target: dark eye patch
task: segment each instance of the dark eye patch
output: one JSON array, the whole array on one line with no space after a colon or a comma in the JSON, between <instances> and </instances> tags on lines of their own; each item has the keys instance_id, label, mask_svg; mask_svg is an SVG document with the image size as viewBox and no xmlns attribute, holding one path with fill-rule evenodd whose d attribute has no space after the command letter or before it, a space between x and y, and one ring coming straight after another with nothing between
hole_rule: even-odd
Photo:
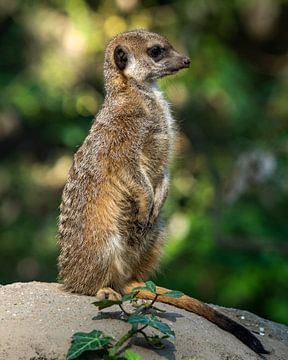
<instances>
[{"instance_id":1,"label":"dark eye patch","mask_svg":"<svg viewBox=\"0 0 288 360\"><path fill-rule=\"evenodd\" d=\"M166 54L166 50L165 48L160 46L161 45L155 45L154 47L148 48L147 53L155 62L159 61L164 58Z\"/></svg>"}]
</instances>

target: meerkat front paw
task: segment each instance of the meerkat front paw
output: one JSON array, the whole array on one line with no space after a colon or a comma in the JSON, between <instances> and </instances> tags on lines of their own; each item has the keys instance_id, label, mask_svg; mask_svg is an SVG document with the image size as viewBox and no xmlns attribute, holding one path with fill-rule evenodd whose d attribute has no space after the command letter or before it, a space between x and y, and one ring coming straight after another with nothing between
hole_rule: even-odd
<instances>
[{"instance_id":1,"label":"meerkat front paw","mask_svg":"<svg viewBox=\"0 0 288 360\"><path fill-rule=\"evenodd\" d=\"M96 297L98 301L107 300L111 300L116 301L121 300L122 296L111 288L109 287L105 288L103 288L98 291L96 295Z\"/></svg>"}]
</instances>

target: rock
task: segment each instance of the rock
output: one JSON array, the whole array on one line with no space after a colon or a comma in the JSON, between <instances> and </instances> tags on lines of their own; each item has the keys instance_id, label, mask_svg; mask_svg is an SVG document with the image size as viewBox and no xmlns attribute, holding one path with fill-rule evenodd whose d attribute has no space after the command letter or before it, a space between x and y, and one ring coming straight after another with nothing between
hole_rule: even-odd
<instances>
[{"instance_id":1,"label":"rock","mask_svg":"<svg viewBox=\"0 0 288 360\"><path fill-rule=\"evenodd\" d=\"M76 332L81 331L88 332L94 329L102 330L108 335L118 337L129 329L129 325L118 319L120 312L117 306L98 312L96 307L91 303L96 300L92 297L71 294L64 292L59 284L51 283L29 282L31 283L17 283L0 287L0 360L53 359L64 359L70 344L71 336ZM165 349L157 351L143 346L144 342L140 336L132 342L132 347L145 359L158 359L233 360L256 360L260 357L248 348L232 335L222 330L208 321L194 314L159 303L158 307L167 311L162 315L163 321L171 325L176 334L176 340L167 343ZM268 360L284 360L288 358L288 327L262 319L251 313L244 311L217 307L217 308L258 334L265 348L271 351L271 354L261 358Z\"/></svg>"}]
</instances>

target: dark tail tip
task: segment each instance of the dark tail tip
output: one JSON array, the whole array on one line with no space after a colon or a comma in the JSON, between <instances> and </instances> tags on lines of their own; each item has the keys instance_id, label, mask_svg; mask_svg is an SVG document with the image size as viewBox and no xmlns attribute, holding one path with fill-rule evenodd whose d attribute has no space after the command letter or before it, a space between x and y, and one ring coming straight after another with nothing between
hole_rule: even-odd
<instances>
[{"instance_id":1,"label":"dark tail tip","mask_svg":"<svg viewBox=\"0 0 288 360\"><path fill-rule=\"evenodd\" d=\"M238 323L231 319L227 318L229 323L227 327L228 327L230 332L251 349L258 354L269 354L270 352L265 349L259 339L246 328Z\"/></svg>"}]
</instances>

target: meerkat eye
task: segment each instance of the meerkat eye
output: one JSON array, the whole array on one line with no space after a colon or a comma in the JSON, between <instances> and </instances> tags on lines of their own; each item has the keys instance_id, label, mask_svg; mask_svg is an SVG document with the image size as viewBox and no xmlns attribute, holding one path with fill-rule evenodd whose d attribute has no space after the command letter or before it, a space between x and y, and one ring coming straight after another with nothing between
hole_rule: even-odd
<instances>
[{"instance_id":1,"label":"meerkat eye","mask_svg":"<svg viewBox=\"0 0 288 360\"><path fill-rule=\"evenodd\" d=\"M166 52L165 48L162 47L158 45L155 45L147 50L148 55L156 62L161 60L165 56Z\"/></svg>"}]
</instances>

